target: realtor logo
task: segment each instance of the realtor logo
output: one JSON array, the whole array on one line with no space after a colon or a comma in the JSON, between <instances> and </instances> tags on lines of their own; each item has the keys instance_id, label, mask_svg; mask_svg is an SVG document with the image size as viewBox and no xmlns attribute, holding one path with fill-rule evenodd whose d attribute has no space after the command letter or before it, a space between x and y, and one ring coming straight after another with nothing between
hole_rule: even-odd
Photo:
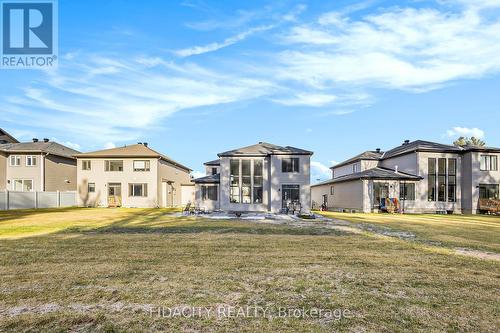
<instances>
[{"instance_id":1,"label":"realtor logo","mask_svg":"<svg viewBox=\"0 0 500 333\"><path fill-rule=\"evenodd\" d=\"M57 3L53 0L4 0L0 2L1 8L1 21L2 53L1 68L41 68L54 67L57 59Z\"/></svg>"}]
</instances>

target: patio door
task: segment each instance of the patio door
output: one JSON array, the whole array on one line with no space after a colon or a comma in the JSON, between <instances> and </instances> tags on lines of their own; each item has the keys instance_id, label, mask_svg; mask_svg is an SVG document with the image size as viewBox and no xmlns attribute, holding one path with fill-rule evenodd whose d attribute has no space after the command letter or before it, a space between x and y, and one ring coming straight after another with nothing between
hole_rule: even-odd
<instances>
[{"instance_id":1,"label":"patio door","mask_svg":"<svg viewBox=\"0 0 500 333\"><path fill-rule=\"evenodd\" d=\"M298 205L300 202L300 186L298 185L282 185L282 208L290 208L294 205Z\"/></svg>"},{"instance_id":2,"label":"patio door","mask_svg":"<svg viewBox=\"0 0 500 333\"><path fill-rule=\"evenodd\" d=\"M122 194L121 183L108 183L108 206L111 207L120 207L122 204Z\"/></svg>"},{"instance_id":3,"label":"patio door","mask_svg":"<svg viewBox=\"0 0 500 333\"><path fill-rule=\"evenodd\" d=\"M389 188L388 184L375 182L374 184L373 182L373 206L377 208L380 208L381 204L381 199L384 199L389 197Z\"/></svg>"}]
</instances>

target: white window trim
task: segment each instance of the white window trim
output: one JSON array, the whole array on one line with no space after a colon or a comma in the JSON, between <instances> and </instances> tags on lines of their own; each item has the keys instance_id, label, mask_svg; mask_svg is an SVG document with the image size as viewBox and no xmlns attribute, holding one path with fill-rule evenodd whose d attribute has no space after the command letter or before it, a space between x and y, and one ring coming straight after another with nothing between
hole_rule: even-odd
<instances>
[{"instance_id":1,"label":"white window trim","mask_svg":"<svg viewBox=\"0 0 500 333\"><path fill-rule=\"evenodd\" d=\"M15 179L11 179L11 188L13 188L12 192L13 191L20 192L28 192L26 193L34 192L34 179L26 178L13 178ZM31 191L24 191L24 182L27 181L31 181L32 185L32 187ZM22 190L20 191L16 191L15 189L14 182L16 181L21 181L22 183Z\"/></svg>"},{"instance_id":2,"label":"white window trim","mask_svg":"<svg viewBox=\"0 0 500 333\"><path fill-rule=\"evenodd\" d=\"M91 160L87 159L86 160L82 160L82 164L81 169L83 171L91 171L92 167L92 164ZM84 168L84 165L87 163L85 162L89 162L89 167L88 169Z\"/></svg>"},{"instance_id":3,"label":"white window trim","mask_svg":"<svg viewBox=\"0 0 500 333\"><path fill-rule=\"evenodd\" d=\"M37 155L26 155L25 162L26 167L36 167L38 164ZM36 161L36 163L34 164L28 164L28 160L30 157L32 162L34 158Z\"/></svg>"},{"instance_id":4,"label":"white window trim","mask_svg":"<svg viewBox=\"0 0 500 333\"><path fill-rule=\"evenodd\" d=\"M10 155L9 158L9 166L14 167L20 167L21 165L21 155ZM12 158L16 158L16 161L18 157L19 159L19 165L13 164L12 163Z\"/></svg>"}]
</instances>

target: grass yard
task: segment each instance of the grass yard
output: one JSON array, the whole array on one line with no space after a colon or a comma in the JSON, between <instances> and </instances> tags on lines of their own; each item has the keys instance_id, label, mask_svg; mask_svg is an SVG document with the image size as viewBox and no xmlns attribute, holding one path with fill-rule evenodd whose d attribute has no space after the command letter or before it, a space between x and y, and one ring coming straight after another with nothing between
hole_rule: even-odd
<instances>
[{"instance_id":1,"label":"grass yard","mask_svg":"<svg viewBox=\"0 0 500 333\"><path fill-rule=\"evenodd\" d=\"M343 213L329 212L316 212L327 217L348 221L356 223L367 224L389 228L395 230L408 231L413 233L420 239L431 242L437 242L446 246L463 247L500 253L500 216L474 215L440 215L424 214L420 215L382 214Z\"/></svg>"},{"instance_id":2,"label":"grass yard","mask_svg":"<svg viewBox=\"0 0 500 333\"><path fill-rule=\"evenodd\" d=\"M417 242L344 232L313 225L303 228L257 222L173 216L169 210L149 209L67 209L63 210L34 210L0 212L0 331L15 332L42 331L111 332L146 331L288 332L498 332L500 303L500 262L457 255L445 247L429 247ZM343 310L341 319L308 317L259 318L202 316L193 318L152 316L150 310L164 307L180 309L184 306L213 308L224 306L259 306L276 312L279 308ZM496 250L499 245L498 219L487 219L474 225L470 237L457 231L470 225L465 221L442 217L446 227L439 237L463 244L474 244L479 248ZM404 225L385 215L387 224L403 230L412 230L422 237L434 237L420 216ZM357 223L368 222L357 216Z\"/></svg>"}]
</instances>

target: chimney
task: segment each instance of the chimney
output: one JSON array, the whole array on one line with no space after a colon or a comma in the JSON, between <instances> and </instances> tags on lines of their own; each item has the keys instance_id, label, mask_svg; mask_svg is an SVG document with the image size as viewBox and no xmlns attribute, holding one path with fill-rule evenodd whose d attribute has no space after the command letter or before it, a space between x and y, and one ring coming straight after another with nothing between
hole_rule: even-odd
<instances>
[{"instance_id":1,"label":"chimney","mask_svg":"<svg viewBox=\"0 0 500 333\"><path fill-rule=\"evenodd\" d=\"M410 140L405 140L403 144L404 145L405 145L409 144Z\"/></svg>"},{"instance_id":2,"label":"chimney","mask_svg":"<svg viewBox=\"0 0 500 333\"><path fill-rule=\"evenodd\" d=\"M137 142L138 145L142 145L142 142Z\"/></svg>"},{"instance_id":3,"label":"chimney","mask_svg":"<svg viewBox=\"0 0 500 333\"><path fill-rule=\"evenodd\" d=\"M398 165L395 165L395 172L398 173L398 169L399 169Z\"/></svg>"},{"instance_id":4,"label":"chimney","mask_svg":"<svg viewBox=\"0 0 500 333\"><path fill-rule=\"evenodd\" d=\"M43 141L44 142L46 143L50 141L49 140L48 138L44 138Z\"/></svg>"},{"instance_id":5,"label":"chimney","mask_svg":"<svg viewBox=\"0 0 500 333\"><path fill-rule=\"evenodd\" d=\"M146 142L143 143L145 147L148 147L148 143Z\"/></svg>"},{"instance_id":6,"label":"chimney","mask_svg":"<svg viewBox=\"0 0 500 333\"><path fill-rule=\"evenodd\" d=\"M380 153L381 151L380 147L379 149L378 147L376 150L377 153Z\"/></svg>"},{"instance_id":7,"label":"chimney","mask_svg":"<svg viewBox=\"0 0 500 333\"><path fill-rule=\"evenodd\" d=\"M35 143L39 141L39 139L38 138L34 138L31 140Z\"/></svg>"}]
</instances>

